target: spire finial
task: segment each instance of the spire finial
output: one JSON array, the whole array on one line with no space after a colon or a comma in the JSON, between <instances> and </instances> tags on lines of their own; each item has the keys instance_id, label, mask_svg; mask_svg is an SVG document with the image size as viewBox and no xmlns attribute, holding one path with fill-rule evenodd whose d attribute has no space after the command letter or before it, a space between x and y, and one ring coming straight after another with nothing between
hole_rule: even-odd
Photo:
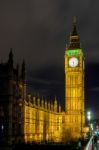
<instances>
[{"instance_id":1,"label":"spire finial","mask_svg":"<svg viewBox=\"0 0 99 150\"><path fill-rule=\"evenodd\" d=\"M76 25L77 21L77 17L75 15L73 18L73 24Z\"/></svg>"},{"instance_id":2,"label":"spire finial","mask_svg":"<svg viewBox=\"0 0 99 150\"><path fill-rule=\"evenodd\" d=\"M72 36L78 35L77 30L77 20L75 15L73 18L73 28L71 33L71 37Z\"/></svg>"}]
</instances>

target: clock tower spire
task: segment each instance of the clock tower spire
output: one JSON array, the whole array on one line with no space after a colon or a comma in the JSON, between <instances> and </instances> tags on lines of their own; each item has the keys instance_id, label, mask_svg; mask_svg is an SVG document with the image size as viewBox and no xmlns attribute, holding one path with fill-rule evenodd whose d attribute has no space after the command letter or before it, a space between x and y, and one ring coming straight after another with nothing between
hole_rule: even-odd
<instances>
[{"instance_id":1,"label":"clock tower spire","mask_svg":"<svg viewBox=\"0 0 99 150\"><path fill-rule=\"evenodd\" d=\"M79 35L77 31L77 24L76 17L74 17L73 22L72 32L70 33L69 42L69 49L80 48L80 39Z\"/></svg>"}]
</instances>

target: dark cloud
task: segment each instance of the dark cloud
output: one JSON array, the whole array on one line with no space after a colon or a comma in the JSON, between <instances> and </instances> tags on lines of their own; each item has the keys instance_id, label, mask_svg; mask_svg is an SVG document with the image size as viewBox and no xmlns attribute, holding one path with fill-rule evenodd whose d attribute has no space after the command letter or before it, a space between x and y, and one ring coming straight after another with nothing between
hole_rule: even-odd
<instances>
[{"instance_id":1,"label":"dark cloud","mask_svg":"<svg viewBox=\"0 0 99 150\"><path fill-rule=\"evenodd\" d=\"M58 95L59 99L64 99L64 78L64 57L65 45L68 41L69 35L72 28L72 24L73 16L77 15L77 23L83 50L85 56L86 72L86 98L88 102L87 107L92 106L93 99L96 100L96 105L98 100L98 91L93 89L99 88L98 78L99 70L98 72L99 65L98 67L99 61L99 22L99 2L90 0L58 0L27 0L29 1L23 0L0 0L0 59L6 60L9 52L10 47L13 47L14 56L15 62L21 62L23 58L26 60L27 74L29 86L31 85L31 90L41 92L41 94L50 95ZM27 72L30 71L30 73ZM95 111L95 105L94 108Z\"/></svg>"},{"instance_id":2,"label":"dark cloud","mask_svg":"<svg viewBox=\"0 0 99 150\"><path fill-rule=\"evenodd\" d=\"M2 49L1 54L2 58L6 58L10 47L14 48L16 62L18 58L18 61L24 57L27 62L30 65L32 62L33 67L37 67L43 64L50 63L50 61L54 61L56 58L58 64L62 63L63 56L65 48L65 43L71 30L72 19L74 15L76 15L78 20L78 28L81 36L82 46L86 49L85 53L87 56L87 61L91 61L89 60L93 57L90 56L93 55L93 48L94 50L94 57L96 57L95 61L97 62L98 60L97 52L99 40L98 42L98 38L98 16L98 1L92 2L94 1L87 0L89 1L75 0L77 1L70 0L64 1L66 0L59 1L61 0L41 0L43 1L37 0L29 0L28 2L23 0L17 1L18 0L12 1L13 0L7 1L8 0L3 1L0 1L0 48ZM90 49L90 53L89 55L89 51Z\"/></svg>"}]
</instances>

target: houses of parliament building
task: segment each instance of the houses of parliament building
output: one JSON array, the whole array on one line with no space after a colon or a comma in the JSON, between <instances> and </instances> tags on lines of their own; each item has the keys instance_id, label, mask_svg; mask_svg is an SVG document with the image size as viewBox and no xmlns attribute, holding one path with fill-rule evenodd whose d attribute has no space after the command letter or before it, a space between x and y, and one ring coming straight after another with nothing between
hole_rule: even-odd
<instances>
[{"instance_id":1,"label":"houses of parliament building","mask_svg":"<svg viewBox=\"0 0 99 150\"><path fill-rule=\"evenodd\" d=\"M45 141L62 142L68 139L77 139L85 135L86 131L85 120L85 109L84 102L85 104L84 91L84 55L82 49L80 45L80 37L77 31L76 22L74 20L72 31L69 38L69 43L66 47L64 56L65 60L64 59L65 83L65 111L62 111L61 105L58 102L56 98L51 102L45 99L28 94L27 91L28 85L26 85L26 69L24 60L21 66L21 71L19 71L19 65L14 66L12 49L9 54L8 61L0 64L0 139L4 139L10 143L15 142L22 141L26 143L39 142Z\"/></svg>"}]
</instances>

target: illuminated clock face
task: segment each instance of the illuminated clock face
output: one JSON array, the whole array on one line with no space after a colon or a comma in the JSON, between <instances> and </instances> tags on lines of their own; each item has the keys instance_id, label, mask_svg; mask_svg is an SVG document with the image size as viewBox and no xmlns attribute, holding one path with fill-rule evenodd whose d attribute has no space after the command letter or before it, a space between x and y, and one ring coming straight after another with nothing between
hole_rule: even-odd
<instances>
[{"instance_id":1,"label":"illuminated clock face","mask_svg":"<svg viewBox=\"0 0 99 150\"><path fill-rule=\"evenodd\" d=\"M73 57L69 59L69 66L74 67L76 67L78 64L78 59L75 57Z\"/></svg>"}]
</instances>

